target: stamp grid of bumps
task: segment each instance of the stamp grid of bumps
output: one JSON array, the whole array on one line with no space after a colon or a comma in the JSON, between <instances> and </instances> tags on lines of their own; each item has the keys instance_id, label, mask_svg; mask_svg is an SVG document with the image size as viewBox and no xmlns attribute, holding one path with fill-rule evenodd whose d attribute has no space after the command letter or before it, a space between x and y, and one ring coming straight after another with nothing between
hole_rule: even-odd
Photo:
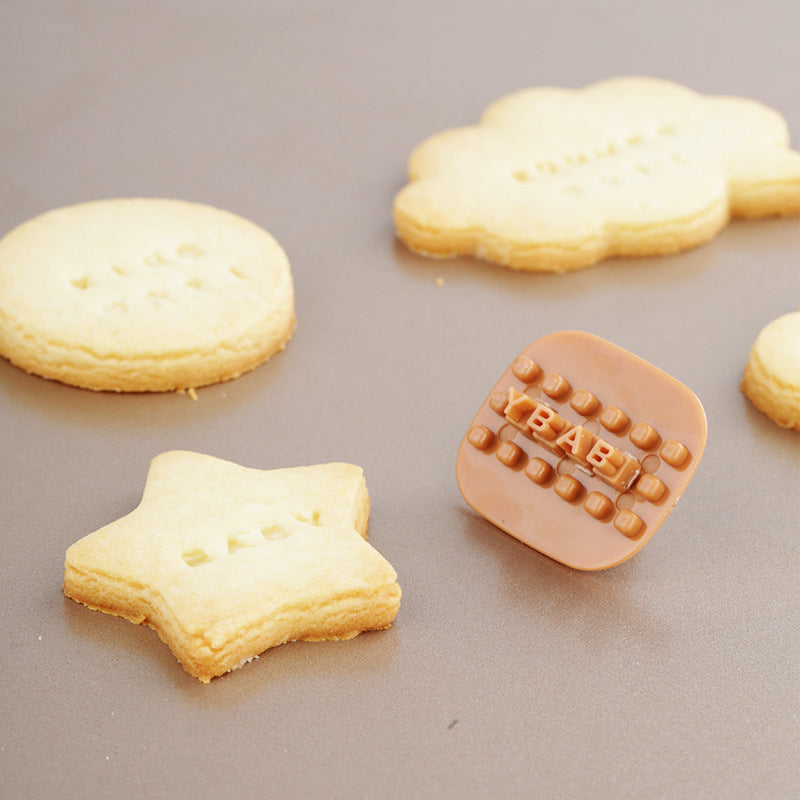
<instances>
[{"instance_id":1,"label":"stamp grid of bumps","mask_svg":"<svg viewBox=\"0 0 800 800\"><path fill-rule=\"evenodd\" d=\"M460 487L470 505L500 527L535 548L568 565L585 569L599 569L621 562L640 549L669 514L691 478L704 449L706 432L705 414L693 392L663 372L612 344L573 330L539 340L546 346L550 339L582 337L591 344L592 359L571 367L561 358L538 358L536 342L515 360L488 397L467 432L459 452L458 473ZM623 405L613 394L620 383L627 383L637 400ZM658 398L661 383L677 396L652 404ZM583 383L581 370L595 373L593 382ZM613 364L598 356L599 351L607 351Z\"/></svg>"}]
</instances>

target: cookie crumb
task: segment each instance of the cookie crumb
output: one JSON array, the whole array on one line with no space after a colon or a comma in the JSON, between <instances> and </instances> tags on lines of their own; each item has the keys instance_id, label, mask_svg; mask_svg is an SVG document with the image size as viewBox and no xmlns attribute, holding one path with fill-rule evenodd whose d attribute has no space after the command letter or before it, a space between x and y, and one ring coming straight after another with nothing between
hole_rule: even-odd
<instances>
[{"instance_id":1,"label":"cookie crumb","mask_svg":"<svg viewBox=\"0 0 800 800\"><path fill-rule=\"evenodd\" d=\"M444 280L441 276L436 278L436 285L440 287L444 285Z\"/></svg>"},{"instance_id":2,"label":"cookie crumb","mask_svg":"<svg viewBox=\"0 0 800 800\"><path fill-rule=\"evenodd\" d=\"M198 400L198 396L196 391L194 387L190 387L187 391L187 393L192 400L196 402Z\"/></svg>"}]
</instances>

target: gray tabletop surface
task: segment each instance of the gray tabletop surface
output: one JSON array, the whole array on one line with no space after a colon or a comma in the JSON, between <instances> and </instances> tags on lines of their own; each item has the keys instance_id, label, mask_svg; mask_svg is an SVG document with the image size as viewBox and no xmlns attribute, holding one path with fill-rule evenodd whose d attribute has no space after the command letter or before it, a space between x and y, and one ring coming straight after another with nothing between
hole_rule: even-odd
<instances>
[{"instance_id":1,"label":"gray tabletop surface","mask_svg":"<svg viewBox=\"0 0 800 800\"><path fill-rule=\"evenodd\" d=\"M5 798L217 797L346 798L782 798L799 796L800 439L751 408L737 388L749 348L764 324L800 305L800 230L796 219L735 222L711 243L679 256L611 261L568 275L523 275L467 259L433 261L411 254L394 237L390 208L413 146L438 130L473 123L492 99L535 84L576 88L614 75L653 75L705 92L753 97L781 111L800 140L800 6L794 0L722 1L493 2L132 2L4 0L0 5L0 223L3 232L47 209L91 199L121 196L179 197L229 209L266 227L287 250L296 284L298 328L286 351L237 381L198 390L196 403L185 394L121 395L88 392L30 376L0 359L0 669L0 795ZM373 504L369 540L396 567L404 598L394 627L345 642L287 644L207 686L187 676L152 630L82 608L61 594L64 552L72 542L136 507L151 457L170 449L196 450L260 469L344 460L363 466ZM633 351L692 387L705 405L710 428L705 458L677 508L641 553L612 570L586 574L563 567L498 530L469 509L455 485L454 464L458 443L486 394L514 356L538 337L567 327L587 330Z\"/></svg>"}]
</instances>

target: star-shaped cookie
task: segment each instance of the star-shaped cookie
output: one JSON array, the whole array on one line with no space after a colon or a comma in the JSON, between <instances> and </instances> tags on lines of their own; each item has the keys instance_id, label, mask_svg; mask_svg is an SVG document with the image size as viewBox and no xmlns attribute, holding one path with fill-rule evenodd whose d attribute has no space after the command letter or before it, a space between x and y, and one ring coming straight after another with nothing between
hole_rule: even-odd
<instances>
[{"instance_id":1,"label":"star-shaped cookie","mask_svg":"<svg viewBox=\"0 0 800 800\"><path fill-rule=\"evenodd\" d=\"M588 266L611 256L645 256L678 252L710 240L731 218L800 214L800 153L790 150L786 121L775 111L752 100L722 96L708 97L668 81L634 77L610 79L579 90L533 88L504 97L487 108L479 125L449 130L432 137L413 150L408 165L409 183L395 198L394 217L397 233L411 250L434 257L471 255L519 270L562 271Z\"/></svg>"},{"instance_id":2,"label":"star-shaped cookie","mask_svg":"<svg viewBox=\"0 0 800 800\"><path fill-rule=\"evenodd\" d=\"M361 468L341 463L262 471L196 453L173 451L158 455L151 463L141 503L133 512L75 542L66 552L64 593L81 604L153 627L189 673L204 682L242 665L269 647L293 640L348 639L365 630L389 628L397 613L401 594L393 567L365 541L370 502Z\"/></svg>"}]
</instances>

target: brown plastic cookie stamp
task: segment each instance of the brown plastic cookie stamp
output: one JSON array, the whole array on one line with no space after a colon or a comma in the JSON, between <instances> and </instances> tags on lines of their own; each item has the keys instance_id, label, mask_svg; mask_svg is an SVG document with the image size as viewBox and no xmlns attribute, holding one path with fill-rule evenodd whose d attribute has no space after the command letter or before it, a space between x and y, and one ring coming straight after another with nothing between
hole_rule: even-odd
<instances>
[{"instance_id":1,"label":"brown plastic cookie stamp","mask_svg":"<svg viewBox=\"0 0 800 800\"><path fill-rule=\"evenodd\" d=\"M457 482L466 501L482 516L524 543L558 561L576 569L595 570L615 566L640 550L670 513L687 486L702 457L708 432L705 411L692 390L648 362L598 337L579 331L562 331L535 341L510 365L482 405L462 441L457 458Z\"/></svg>"}]
</instances>

